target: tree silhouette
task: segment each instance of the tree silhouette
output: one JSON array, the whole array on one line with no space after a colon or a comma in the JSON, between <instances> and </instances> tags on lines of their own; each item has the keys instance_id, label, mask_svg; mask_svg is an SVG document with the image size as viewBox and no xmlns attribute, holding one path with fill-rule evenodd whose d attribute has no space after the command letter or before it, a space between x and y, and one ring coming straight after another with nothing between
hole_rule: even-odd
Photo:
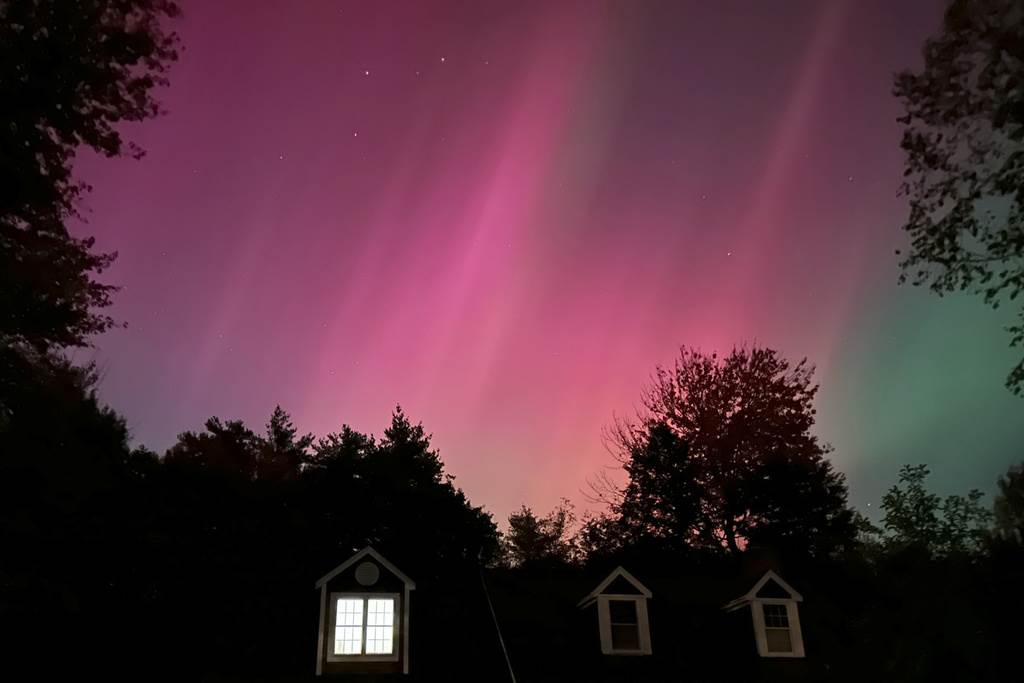
<instances>
[{"instance_id":1,"label":"tree silhouette","mask_svg":"<svg viewBox=\"0 0 1024 683\"><path fill-rule=\"evenodd\" d=\"M634 540L651 537L668 546L683 547L707 545L715 541L708 536L708 525L704 524L702 504L707 498L701 479L699 465L691 458L688 445L664 422L654 422L630 434L626 444L630 456L623 466L629 478L617 510L621 520L621 533Z\"/></svg>"},{"instance_id":2,"label":"tree silhouette","mask_svg":"<svg viewBox=\"0 0 1024 683\"><path fill-rule=\"evenodd\" d=\"M327 558L336 558L341 549L371 544L392 549L391 555L428 575L451 565L488 563L494 560L498 551L497 530L489 514L470 504L462 490L456 487L422 426L411 422L401 409L397 408L387 429L379 441L348 428L318 440L301 475L302 505L319 530L311 534L310 542Z\"/></svg>"},{"instance_id":3,"label":"tree silhouette","mask_svg":"<svg viewBox=\"0 0 1024 683\"><path fill-rule=\"evenodd\" d=\"M1020 85L1024 67L1024 6L1015 0L955 0L947 8L942 35L928 40L924 49L925 65L921 72L904 71L896 76L894 92L904 103L902 147L907 156L903 191L910 199L910 213L904 228L910 238L910 249L901 262L902 279L928 286L937 293L971 289L995 307L1024 293L1024 93ZM1011 371L1006 384L1017 395L1024 391L1024 360ZM1011 346L1024 344L1024 308L1020 308L1018 323L1011 327Z\"/></svg>"},{"instance_id":4,"label":"tree silhouette","mask_svg":"<svg viewBox=\"0 0 1024 683\"><path fill-rule=\"evenodd\" d=\"M72 163L79 148L88 147L107 156L142 155L138 148L122 139L117 127L120 122L145 120L160 112L152 90L165 82L166 67L177 58L177 35L164 29L161 21L178 16L178 7L169 0L15 0L0 3L0 119L5 123L0 128L0 347L31 346L37 353L86 344L90 336L108 329L114 321L97 311L109 305L113 287L94 278L113 261L114 255L93 253L93 239L73 237L67 230L67 220L79 216L80 201L89 188L73 178Z\"/></svg>"},{"instance_id":5,"label":"tree silhouette","mask_svg":"<svg viewBox=\"0 0 1024 683\"><path fill-rule=\"evenodd\" d=\"M205 424L205 432L197 433L189 431L179 435L178 442L169 449L165 456L165 463L170 467L183 466L202 471L212 472L250 482L256 478L259 453L263 441L240 421L222 422L218 417L210 417Z\"/></svg>"},{"instance_id":6,"label":"tree silhouette","mask_svg":"<svg viewBox=\"0 0 1024 683\"><path fill-rule=\"evenodd\" d=\"M1019 542L1024 541L1024 463L1010 468L1005 475L1001 476L997 482L998 491L995 498L993 509L996 529L1005 538L1014 539Z\"/></svg>"},{"instance_id":7,"label":"tree silhouette","mask_svg":"<svg viewBox=\"0 0 1024 683\"><path fill-rule=\"evenodd\" d=\"M852 513L847 506L845 480L824 457L830 451L810 431L814 421L812 371L805 361L792 365L768 348L736 349L724 359L684 347L672 370L657 368L653 383L644 394L641 426L619 421L610 434L629 479L615 510L624 526L691 546L724 546L735 553L747 542L772 543L813 555L826 555L851 542L855 534Z\"/></svg>"},{"instance_id":8,"label":"tree silhouette","mask_svg":"<svg viewBox=\"0 0 1024 683\"><path fill-rule=\"evenodd\" d=\"M301 469L310 457L309 450L314 440L311 434L299 436L289 415L278 405L273 412L267 425L266 432L257 460L257 478L263 481L295 480L300 474Z\"/></svg>"},{"instance_id":9,"label":"tree silhouette","mask_svg":"<svg viewBox=\"0 0 1024 683\"><path fill-rule=\"evenodd\" d=\"M979 504L983 494L976 490L970 491L967 496L951 495L943 499L927 490L924 485L929 472L926 465L906 466L900 469L898 482L884 496L881 506L884 513L883 526L887 535L886 542L891 548L915 548L933 555L948 555L980 551L992 514Z\"/></svg>"},{"instance_id":10,"label":"tree silhouette","mask_svg":"<svg viewBox=\"0 0 1024 683\"><path fill-rule=\"evenodd\" d=\"M530 508L524 505L517 512L511 513L508 519L508 533L502 538L502 549L505 561L514 566L543 561L570 562L576 558L575 541L571 530L576 517L571 503L564 498L559 505L548 514L542 517L536 516Z\"/></svg>"}]
</instances>

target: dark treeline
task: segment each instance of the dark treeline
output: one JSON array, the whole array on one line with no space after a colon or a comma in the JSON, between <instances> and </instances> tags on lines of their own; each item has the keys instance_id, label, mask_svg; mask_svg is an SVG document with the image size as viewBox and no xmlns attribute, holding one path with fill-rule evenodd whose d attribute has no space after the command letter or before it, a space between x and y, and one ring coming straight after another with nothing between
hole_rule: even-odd
<instances>
[{"instance_id":1,"label":"dark treeline","mask_svg":"<svg viewBox=\"0 0 1024 683\"><path fill-rule=\"evenodd\" d=\"M0 529L3 593L0 609L7 652L18 653L17 660L5 657L5 668L17 661L42 678L56 667L78 668L75 662L90 661L92 670L110 675L123 674L300 676L311 673L316 622L314 580L367 543L382 548L422 581L494 562L499 538L490 516L470 504L446 472L427 435L398 409L379 440L345 427L316 441L297 434L286 413L277 409L260 435L239 422L209 419L202 431L184 433L161 457L145 449L130 449L123 419L99 405L84 374L66 366L61 374L18 383L11 419L0 434Z\"/></svg>"},{"instance_id":2,"label":"dark treeline","mask_svg":"<svg viewBox=\"0 0 1024 683\"><path fill-rule=\"evenodd\" d=\"M815 601L816 620L806 636L817 657L836 668L835 680L929 680L941 674L960 680L991 680L1010 663L1018 637L1024 562L1021 468L1001 479L993 516L976 492L942 498L927 491L925 467L906 467L884 500L878 529L847 506L844 478L833 470L815 439L804 442L805 450L770 446L784 430L763 434L758 423L779 425L769 406L797 413L785 393L812 399L809 370L790 366L771 351L754 349L717 360L685 349L674 372L659 373L650 397L668 397L684 410L659 414L653 402L643 421L614 428L625 480L619 488L600 487L609 504L579 521L567 501L540 517L525 507L511 516L505 534L455 486L423 429L398 409L379 439L346 427L319 439L299 434L284 411L277 408L259 433L240 422L209 419L202 430L186 432L162 455L130 446L123 419L98 403L91 374L69 365L32 366L4 397L8 417L0 434L0 537L4 549L2 619L5 641L16 655L4 665L43 674L87 659L108 676L291 680L311 675L316 616L312 584L319 575L368 543L395 559L424 585L498 565L533 573L615 560L637 571L670 563L700 572L767 550ZM749 455L740 464L715 461L720 440ZM797 443L812 423L796 418L785 443ZM698 401L685 390L690 382L709 391ZM778 384L772 392L755 390L766 379ZM154 647L174 655L154 662ZM763 371L739 370L752 362Z\"/></svg>"}]
</instances>

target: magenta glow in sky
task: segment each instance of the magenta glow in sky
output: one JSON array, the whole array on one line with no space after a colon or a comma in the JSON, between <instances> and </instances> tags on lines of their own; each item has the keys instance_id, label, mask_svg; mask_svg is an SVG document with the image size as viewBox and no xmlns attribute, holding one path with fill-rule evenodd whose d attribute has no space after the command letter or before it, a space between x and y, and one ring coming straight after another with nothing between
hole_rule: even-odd
<instances>
[{"instance_id":1,"label":"magenta glow in sky","mask_svg":"<svg viewBox=\"0 0 1024 683\"><path fill-rule=\"evenodd\" d=\"M137 440L159 451L213 414L261 426L277 403L293 413L299 428L321 434L346 424L379 434L396 402L433 432L445 462L474 501L503 516L523 502L545 510L565 495L580 502L585 480L610 462L600 435L615 414L630 414L655 363L670 363L680 343L726 351L735 343L759 342L817 363L822 386L819 427L860 506L877 499L904 462L932 463L938 489L991 488L996 475L1021 457L1022 406L1000 386L1012 360L998 317L968 299L940 300L895 283L905 203L896 195L902 165L891 72L917 63L921 42L939 26L939 2L345 2L185 2L180 30L186 49L163 96L168 115L128 131L149 153L141 163L83 158L80 171L94 186L88 231L121 256L109 279L123 285L114 313L130 325L101 339L97 356L106 372L102 396L126 416Z\"/></svg>"}]
</instances>

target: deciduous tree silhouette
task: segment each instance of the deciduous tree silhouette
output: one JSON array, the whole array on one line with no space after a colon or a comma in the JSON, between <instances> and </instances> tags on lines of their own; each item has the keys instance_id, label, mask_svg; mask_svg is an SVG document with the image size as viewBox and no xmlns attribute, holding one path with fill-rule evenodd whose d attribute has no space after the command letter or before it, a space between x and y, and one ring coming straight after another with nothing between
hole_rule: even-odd
<instances>
[{"instance_id":1,"label":"deciduous tree silhouette","mask_svg":"<svg viewBox=\"0 0 1024 683\"><path fill-rule=\"evenodd\" d=\"M0 235L0 345L29 344L39 352L86 344L89 337L110 327L113 319L97 311L109 305L112 286L98 282L94 276L110 264L114 255L93 253L93 240L70 236L66 224L69 218L79 216L80 201L89 188L72 176L72 163L79 148L88 147L107 156L141 155L141 150L124 141L116 126L124 121L141 121L159 114L159 106L153 95L154 87L165 83L166 67L177 58L178 37L164 28L164 20L178 16L178 7L169 0L41 0L16 0L0 3L0 113Z\"/></svg>"},{"instance_id":2,"label":"deciduous tree silhouette","mask_svg":"<svg viewBox=\"0 0 1024 683\"><path fill-rule=\"evenodd\" d=\"M624 526L695 547L724 546L735 553L748 542L780 544L802 553L824 556L852 542L855 531L843 476L824 458L830 449L810 433L814 420L813 398L818 390L806 361L792 365L771 348L736 349L724 359L685 347L672 369L657 368L653 384L645 391L640 425L619 421L610 434L629 479L615 510Z\"/></svg>"},{"instance_id":3,"label":"deciduous tree silhouette","mask_svg":"<svg viewBox=\"0 0 1024 683\"><path fill-rule=\"evenodd\" d=\"M979 552L986 537L992 514L980 504L983 494L977 490L970 491L967 496L950 495L943 499L927 490L924 485L929 472L926 465L907 466L900 469L899 482L884 495L881 507L884 512L883 527L886 533L886 543L892 548L915 548L932 555L946 555Z\"/></svg>"},{"instance_id":4,"label":"deciduous tree silhouette","mask_svg":"<svg viewBox=\"0 0 1024 683\"><path fill-rule=\"evenodd\" d=\"M921 72L905 71L896 76L894 92L904 103L902 147L907 156L903 190L910 200L910 214L903 228L910 237L910 248L901 263L904 278L940 293L971 289L993 306L1014 301L1024 290L1024 88L1024 6L1016 0L954 0L947 9L942 34L927 41L924 48L925 64ZM1006 383L1017 395L1024 391L1024 360L1011 371ZM1018 308L1019 322L1010 328L1012 346L1024 345L1024 308Z\"/></svg>"}]
</instances>

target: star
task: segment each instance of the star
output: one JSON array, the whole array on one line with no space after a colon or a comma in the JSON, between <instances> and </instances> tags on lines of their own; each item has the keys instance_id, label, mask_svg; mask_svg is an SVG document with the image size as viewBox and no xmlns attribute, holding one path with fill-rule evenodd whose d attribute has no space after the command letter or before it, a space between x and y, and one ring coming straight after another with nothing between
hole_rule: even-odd
<instances>
[{"instance_id":1,"label":"star","mask_svg":"<svg viewBox=\"0 0 1024 683\"><path fill-rule=\"evenodd\" d=\"M442 56L440 59L440 60L443 64L446 60L446 57Z\"/></svg>"},{"instance_id":2,"label":"star","mask_svg":"<svg viewBox=\"0 0 1024 683\"><path fill-rule=\"evenodd\" d=\"M353 137L358 137L358 132L353 132Z\"/></svg>"},{"instance_id":3,"label":"star","mask_svg":"<svg viewBox=\"0 0 1024 683\"><path fill-rule=\"evenodd\" d=\"M365 70L364 73L365 76L369 76L370 75L370 71L369 70Z\"/></svg>"}]
</instances>

